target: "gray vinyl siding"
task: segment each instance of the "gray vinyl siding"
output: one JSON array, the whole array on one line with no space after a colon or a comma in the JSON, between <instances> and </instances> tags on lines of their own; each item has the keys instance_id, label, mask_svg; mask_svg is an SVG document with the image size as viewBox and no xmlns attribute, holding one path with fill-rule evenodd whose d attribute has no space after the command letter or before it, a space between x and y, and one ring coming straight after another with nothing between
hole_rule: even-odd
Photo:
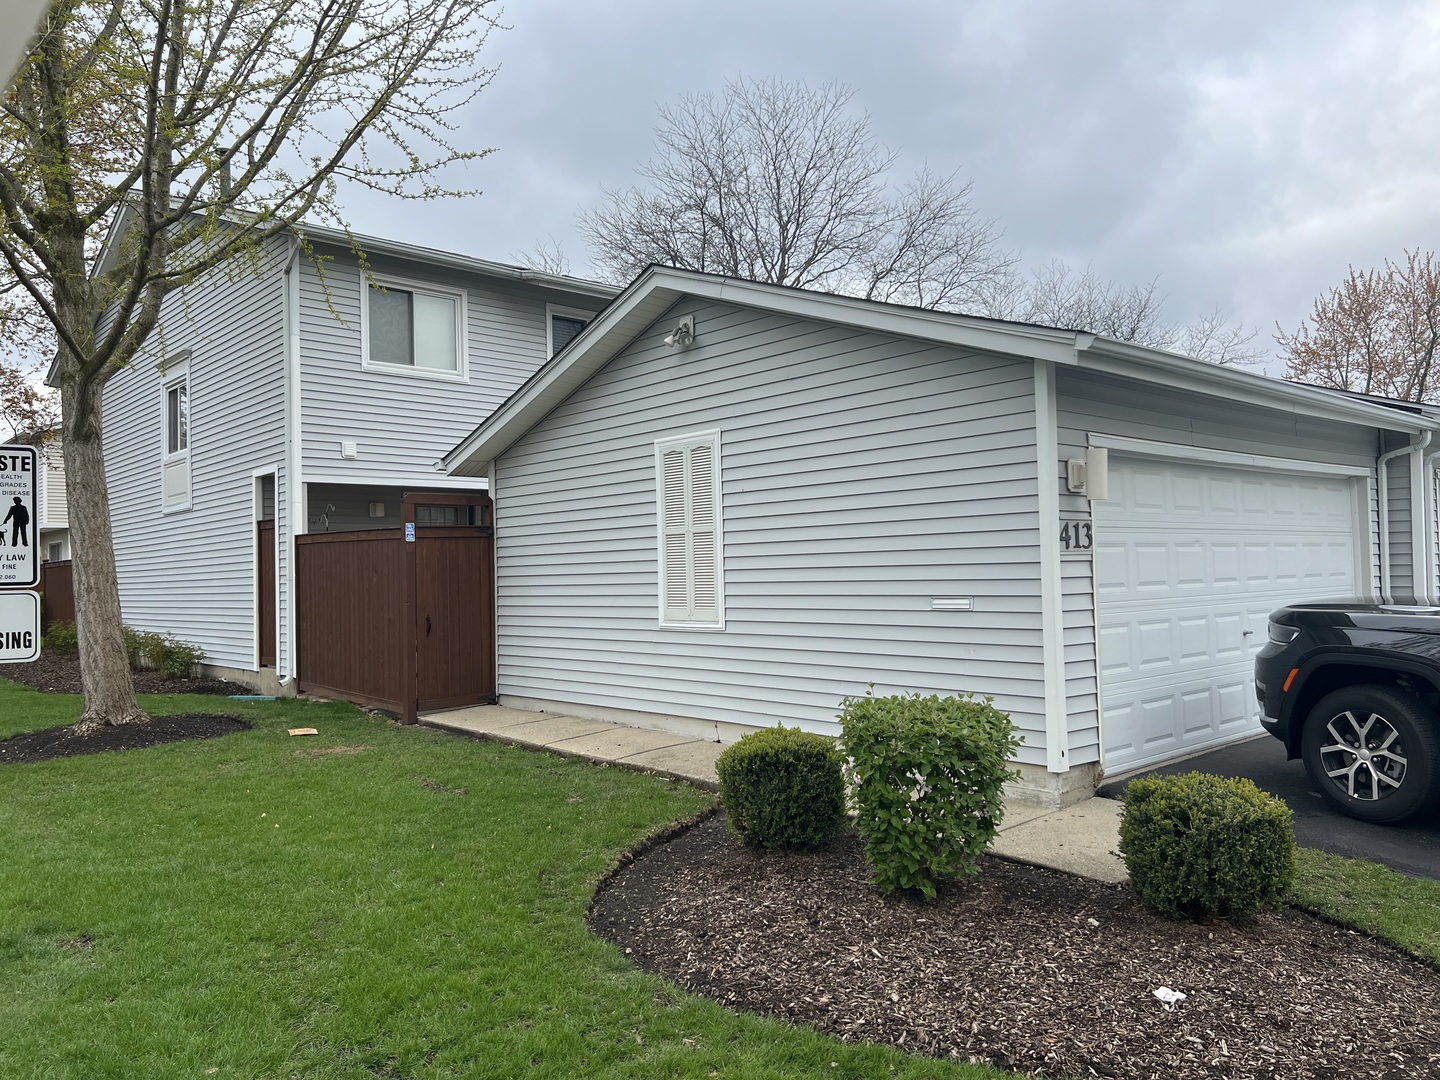
<instances>
[{"instance_id":1,"label":"gray vinyl siding","mask_svg":"<svg viewBox=\"0 0 1440 1080\"><path fill-rule=\"evenodd\" d=\"M587 310L601 306L592 300L506 281L380 258L371 259L372 272L465 291L468 381L420 376L407 369L386 370L362 366L361 320L362 276L352 255L336 251L322 278L308 260L301 263L301 334L303 471L307 481L354 484L406 481L409 489L443 480L434 465L546 360L546 302ZM341 443L357 442L358 459L341 459Z\"/></svg>"},{"instance_id":2,"label":"gray vinyl siding","mask_svg":"<svg viewBox=\"0 0 1440 1080\"><path fill-rule=\"evenodd\" d=\"M1372 428L1285 415L1228 399L1202 397L1100 374L1064 369L1058 370L1057 393L1062 516L1086 517L1091 511L1086 497L1069 494L1064 479L1065 459L1084 457L1092 433L1265 456L1371 468L1375 465L1377 435ZM1099 685L1091 562L1067 559L1062 562L1065 623L1065 667L1071 766L1099 760ZM1370 537L1372 565L1378 569L1378 534ZM1408 579L1409 535L1406 530L1403 559Z\"/></svg>"},{"instance_id":3,"label":"gray vinyl siding","mask_svg":"<svg viewBox=\"0 0 1440 1080\"><path fill-rule=\"evenodd\" d=\"M279 492L283 517L285 420L283 287L286 246L277 241L256 266L245 264L214 272L165 301L161 328L134 363L111 379L104 393L105 455L123 617L134 628L173 634L204 649L206 662L247 669L254 668L255 636L254 470L281 465ZM190 453L191 509L161 513L162 383L157 361L189 349Z\"/></svg>"},{"instance_id":4,"label":"gray vinyl siding","mask_svg":"<svg viewBox=\"0 0 1440 1080\"><path fill-rule=\"evenodd\" d=\"M1033 364L723 305L686 301L649 330L509 450L496 464L499 690L503 694L770 727L778 721L834 734L841 696L865 693L974 691L994 696L1026 735L1022 761L1045 763ZM719 428L724 630L667 629L659 627L655 441ZM659 341L681 313L696 316L696 345L676 351ZM974 612L930 611L935 596L974 596Z\"/></svg>"},{"instance_id":5,"label":"gray vinyl siding","mask_svg":"<svg viewBox=\"0 0 1440 1080\"><path fill-rule=\"evenodd\" d=\"M1385 479L1388 503L1389 543L1390 560L1386 591L1394 598L1407 598L1414 595L1413 555L1414 551L1411 527L1411 455L1403 454L1387 462Z\"/></svg>"}]
</instances>

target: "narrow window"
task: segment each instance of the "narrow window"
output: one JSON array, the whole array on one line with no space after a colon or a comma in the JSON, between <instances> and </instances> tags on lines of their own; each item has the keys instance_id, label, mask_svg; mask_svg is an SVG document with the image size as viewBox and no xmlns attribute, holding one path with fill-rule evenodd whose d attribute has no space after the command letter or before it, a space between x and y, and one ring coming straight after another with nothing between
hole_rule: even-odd
<instances>
[{"instance_id":1,"label":"narrow window","mask_svg":"<svg viewBox=\"0 0 1440 1080\"><path fill-rule=\"evenodd\" d=\"M190 503L190 434L188 379L188 367L177 369L173 367L166 371L167 379L163 387L162 507L166 510L187 508Z\"/></svg>"},{"instance_id":2,"label":"narrow window","mask_svg":"<svg viewBox=\"0 0 1440 1080\"><path fill-rule=\"evenodd\" d=\"M661 625L723 628L723 595L720 550L719 469L719 432L656 442L660 545Z\"/></svg>"}]
</instances>

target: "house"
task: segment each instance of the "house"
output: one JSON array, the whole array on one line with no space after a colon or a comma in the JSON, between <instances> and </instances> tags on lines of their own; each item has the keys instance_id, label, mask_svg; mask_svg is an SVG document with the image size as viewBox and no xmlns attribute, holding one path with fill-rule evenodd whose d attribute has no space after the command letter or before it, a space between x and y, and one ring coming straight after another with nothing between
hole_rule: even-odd
<instances>
[{"instance_id":1,"label":"house","mask_svg":"<svg viewBox=\"0 0 1440 1080\"><path fill-rule=\"evenodd\" d=\"M37 548L43 562L61 562L71 559L63 446L58 432L49 432L34 439L39 451L43 465L37 478L38 522L36 526Z\"/></svg>"},{"instance_id":2,"label":"house","mask_svg":"<svg viewBox=\"0 0 1440 1080\"><path fill-rule=\"evenodd\" d=\"M1022 732L1020 794L1054 806L1087 795L1099 778L1184 755L1258 732L1251 657L1267 636L1267 614L1284 601L1436 591L1435 417L1073 331L992 321L652 267L493 413L444 458L456 481L487 479L495 516L498 691L501 702L724 739L779 722L834 734L841 696L906 691L990 694Z\"/></svg>"},{"instance_id":3,"label":"house","mask_svg":"<svg viewBox=\"0 0 1440 1080\"><path fill-rule=\"evenodd\" d=\"M297 669L295 553L299 535L399 527L404 497L483 493L484 478L448 478L437 465L444 452L586 324L616 291L606 285L324 228L306 228L303 239L282 236L250 258L234 261L167 298L159 327L135 361L108 381L104 392L106 465L123 617L133 627L175 635L204 649L209 671L279 693L293 691ZM441 497L415 508L421 524L453 522L472 510Z\"/></svg>"}]
</instances>

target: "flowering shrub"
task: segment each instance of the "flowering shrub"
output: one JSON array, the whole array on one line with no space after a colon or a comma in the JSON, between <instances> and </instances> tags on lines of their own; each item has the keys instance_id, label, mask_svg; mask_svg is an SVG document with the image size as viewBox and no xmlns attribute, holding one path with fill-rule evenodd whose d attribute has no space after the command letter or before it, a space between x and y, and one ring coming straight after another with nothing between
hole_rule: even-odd
<instances>
[{"instance_id":1,"label":"flowering shrub","mask_svg":"<svg viewBox=\"0 0 1440 1080\"><path fill-rule=\"evenodd\" d=\"M938 881L975 873L979 856L994 837L1003 815L1002 788L1018 774L1006 766L1020 745L1009 715L995 708L988 698L910 694L877 698L869 691L864 697L847 697L843 702L841 748L854 774L853 800L874 882L883 893L914 888L933 900Z\"/></svg>"}]
</instances>

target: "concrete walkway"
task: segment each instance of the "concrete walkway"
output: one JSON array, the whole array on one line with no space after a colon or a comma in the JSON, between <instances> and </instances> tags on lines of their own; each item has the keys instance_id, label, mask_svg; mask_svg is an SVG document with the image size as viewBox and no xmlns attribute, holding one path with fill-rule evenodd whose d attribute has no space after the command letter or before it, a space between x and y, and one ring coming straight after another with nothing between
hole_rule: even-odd
<instances>
[{"instance_id":1,"label":"concrete walkway","mask_svg":"<svg viewBox=\"0 0 1440 1080\"><path fill-rule=\"evenodd\" d=\"M719 789L715 763L724 745L667 733L556 714L517 710L499 706L479 706L422 714L418 721L426 726L478 738L492 739L685 780L710 790ZM1003 824L991 850L1001 856L1108 882L1126 881L1125 867L1117 854L1120 804L1112 800L1091 798L1058 812L1021 803L1008 806Z\"/></svg>"}]
</instances>

